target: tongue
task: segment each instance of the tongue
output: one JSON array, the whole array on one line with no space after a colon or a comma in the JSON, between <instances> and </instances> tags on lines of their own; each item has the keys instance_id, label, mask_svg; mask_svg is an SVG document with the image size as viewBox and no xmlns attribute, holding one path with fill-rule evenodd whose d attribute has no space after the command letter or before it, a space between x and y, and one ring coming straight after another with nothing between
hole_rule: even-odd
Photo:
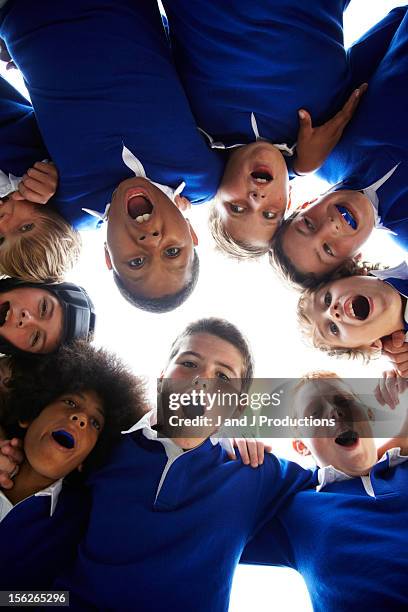
<instances>
[{"instance_id":1,"label":"tongue","mask_svg":"<svg viewBox=\"0 0 408 612\"><path fill-rule=\"evenodd\" d=\"M144 214L149 214L153 211L153 207L151 203L144 197L139 195L140 196L134 196L130 198L127 204L128 213L131 218L134 219Z\"/></svg>"}]
</instances>

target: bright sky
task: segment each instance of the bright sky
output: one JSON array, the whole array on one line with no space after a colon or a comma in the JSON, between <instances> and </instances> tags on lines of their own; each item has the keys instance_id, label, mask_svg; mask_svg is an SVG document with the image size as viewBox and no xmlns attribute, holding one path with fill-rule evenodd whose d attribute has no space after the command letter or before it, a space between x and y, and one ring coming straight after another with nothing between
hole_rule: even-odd
<instances>
[{"instance_id":1,"label":"bright sky","mask_svg":"<svg viewBox=\"0 0 408 612\"><path fill-rule=\"evenodd\" d=\"M192 297L177 311L161 315L155 315L136 310L122 300L113 283L110 273L105 269L103 252L104 230L83 234L83 255L80 263L69 278L86 288L94 301L98 315L95 342L115 351L124 358L138 375L148 376L153 382L165 364L170 344L176 335L188 322L204 316L224 317L237 325L250 340L256 360L256 377L295 377L314 369L335 369L339 375L354 377L378 377L388 364L382 359L368 366L353 362L333 360L305 346L299 337L295 321L296 295L287 289L273 276L267 260L254 263L238 263L230 261L214 252L208 234L206 222L208 205L195 206L188 216L200 237L199 252L201 267L199 283ZM257 607L282 612L311 610L306 589L301 577L294 572L280 568L248 567L242 566L237 571L230 608L231 612L239 612ZM352 0L345 16L345 44L349 44L401 2L391 0ZM405 256L387 236L379 233L366 246L364 254L367 259L393 265L401 261ZM293 195L295 204L305 201L325 190L325 184L313 177L296 180ZM275 450L282 455L293 458L288 440L273 441ZM16 71L5 73L2 62L0 72L16 83Z\"/></svg>"}]
</instances>

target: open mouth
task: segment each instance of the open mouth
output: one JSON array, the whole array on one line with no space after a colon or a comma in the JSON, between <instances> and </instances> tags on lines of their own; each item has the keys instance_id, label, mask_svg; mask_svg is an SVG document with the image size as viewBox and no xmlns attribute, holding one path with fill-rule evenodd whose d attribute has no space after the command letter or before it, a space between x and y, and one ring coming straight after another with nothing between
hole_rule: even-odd
<instances>
[{"instance_id":1,"label":"open mouth","mask_svg":"<svg viewBox=\"0 0 408 612\"><path fill-rule=\"evenodd\" d=\"M187 418L193 418L199 416L203 416L205 413L205 406L199 403L197 404L190 403L192 404L187 405L182 408L184 416Z\"/></svg>"},{"instance_id":2,"label":"open mouth","mask_svg":"<svg viewBox=\"0 0 408 612\"><path fill-rule=\"evenodd\" d=\"M352 213L351 214L350 210L345 207L341 205L336 205L335 207L346 222L353 230L356 230L358 225L356 220Z\"/></svg>"},{"instance_id":3,"label":"open mouth","mask_svg":"<svg viewBox=\"0 0 408 612\"><path fill-rule=\"evenodd\" d=\"M52 432L52 436L55 442L65 449L73 449L75 445L75 440L72 434L64 430L59 430Z\"/></svg>"},{"instance_id":4,"label":"open mouth","mask_svg":"<svg viewBox=\"0 0 408 612\"><path fill-rule=\"evenodd\" d=\"M359 436L358 433L353 430L347 430L343 432L340 435L335 438L335 443L341 446L346 447L351 447L357 444L359 440Z\"/></svg>"},{"instance_id":5,"label":"open mouth","mask_svg":"<svg viewBox=\"0 0 408 612\"><path fill-rule=\"evenodd\" d=\"M370 302L365 296L361 295L356 295L358 296L353 297L351 302L354 315L357 319L362 321L366 320L370 313Z\"/></svg>"},{"instance_id":6,"label":"open mouth","mask_svg":"<svg viewBox=\"0 0 408 612\"><path fill-rule=\"evenodd\" d=\"M263 184L269 183L273 178L271 174L267 169L263 168L259 168L257 169L251 173L251 177L253 178L256 183Z\"/></svg>"},{"instance_id":7,"label":"open mouth","mask_svg":"<svg viewBox=\"0 0 408 612\"><path fill-rule=\"evenodd\" d=\"M128 215L139 223L142 223L149 220L154 208L152 204L145 194L137 193L130 197L127 203L127 209Z\"/></svg>"},{"instance_id":8,"label":"open mouth","mask_svg":"<svg viewBox=\"0 0 408 612\"><path fill-rule=\"evenodd\" d=\"M10 311L10 303L11 302L7 301L0 305L0 326L1 328L8 319Z\"/></svg>"}]
</instances>

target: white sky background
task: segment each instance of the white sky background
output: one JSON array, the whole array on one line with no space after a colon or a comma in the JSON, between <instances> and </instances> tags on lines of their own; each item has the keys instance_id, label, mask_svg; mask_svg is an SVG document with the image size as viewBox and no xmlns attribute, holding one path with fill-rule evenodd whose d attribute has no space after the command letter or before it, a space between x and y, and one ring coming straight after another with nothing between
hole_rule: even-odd
<instances>
[{"instance_id":1,"label":"white sky background","mask_svg":"<svg viewBox=\"0 0 408 612\"><path fill-rule=\"evenodd\" d=\"M129 364L135 373L151 377L153 386L166 360L170 345L175 336L191 321L204 316L216 316L225 318L236 324L250 340L255 358L257 377L296 377L314 369L327 369L349 377L377 377L388 366L383 358L367 366L359 363L335 360L306 347L300 339L295 320L296 294L285 288L274 276L267 261L243 263L233 262L214 252L206 225L208 205L193 207L189 217L199 236L200 277L196 290L187 303L173 313L156 315L137 310L126 303L117 292L110 274L105 268L103 252L104 230L83 234L83 253L81 262L68 278L87 288L98 313L95 342L116 352ZM234 583L230 611L240 612L257 606L277 612L306 611L311 610L303 580L293 571L280 568L242 566L238 568ZM352 0L344 18L346 46L350 44L394 7L404 3L400 0ZM404 258L404 252L397 248L388 236L379 232L367 242L363 255L369 260L394 265ZM314 177L295 179L293 197L295 203L301 203L324 191L325 184ZM288 440L273 440L274 449L281 455L294 459ZM4 64L0 61L0 72L16 85L19 81L16 71L5 72Z\"/></svg>"}]
</instances>

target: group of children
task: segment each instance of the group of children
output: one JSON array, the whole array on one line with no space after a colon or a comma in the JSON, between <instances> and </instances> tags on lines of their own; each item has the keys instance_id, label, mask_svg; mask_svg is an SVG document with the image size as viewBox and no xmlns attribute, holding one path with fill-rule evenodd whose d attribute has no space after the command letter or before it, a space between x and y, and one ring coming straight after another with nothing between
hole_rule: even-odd
<instances>
[{"instance_id":1,"label":"group of children","mask_svg":"<svg viewBox=\"0 0 408 612\"><path fill-rule=\"evenodd\" d=\"M227 610L233 572L238 562L291 566L304 575L315 610L348 610L357 606L398 611L408 604L405 555L408 449L405 421L399 436L377 449L370 430L346 429L345 410L365 409L363 401L336 376L321 372L305 376L292 399L296 413L305 414L319 401L336 418L338 435L294 440L296 452L314 457L317 468L311 471L267 453L259 442L238 440L238 461L231 440L215 438L211 429L196 438L166 438L147 399L142 382L111 354L91 347L96 312L86 290L63 279L80 255L79 231L106 225L105 261L122 296L136 307L161 314L180 306L194 290L199 275L198 238L185 214L190 205L208 202L210 231L218 248L235 258L257 258L268 253L273 268L300 290L298 324L317 348L338 355L372 357L389 350L398 373L408 375L408 264L386 269L359 263L359 250L375 228L390 230L399 244L407 248L408 210L405 199L408 16L405 7L396 8L346 52L341 21L349 0L281 0L226 3L222 0L173 0L164 2L165 17L154 0L42 1L40 8L28 0L7 0L0 10L1 53L21 70L31 97L31 104L1 78L0 233L0 289L0 374L0 529L5 550L0 573L1 589L68 589L72 609L149 610ZM241 393L250 388L255 367L248 342L232 323L212 318L191 322L175 340L160 378L179 381L189 389L205 386L204 379L239 380ZM316 171L333 186L328 193L291 211L289 179ZM380 403L394 404L404 389L392 376L379 397Z\"/></svg>"}]
</instances>

